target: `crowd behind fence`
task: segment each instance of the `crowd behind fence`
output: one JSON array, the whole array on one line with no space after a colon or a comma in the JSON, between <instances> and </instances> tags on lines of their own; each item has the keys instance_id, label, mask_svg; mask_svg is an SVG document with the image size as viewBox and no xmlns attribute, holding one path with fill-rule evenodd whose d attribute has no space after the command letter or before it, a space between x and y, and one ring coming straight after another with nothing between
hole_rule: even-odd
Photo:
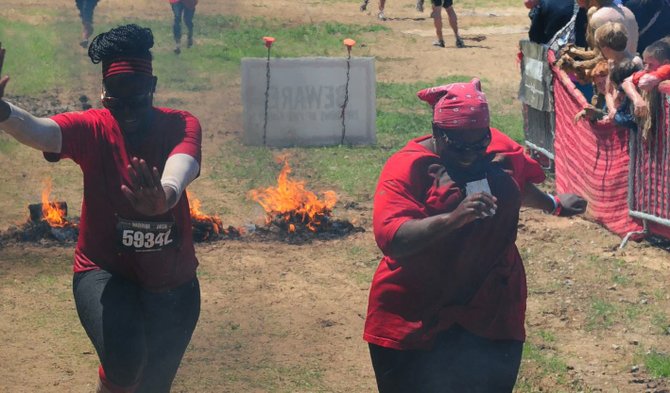
<instances>
[{"instance_id":1,"label":"crowd behind fence","mask_svg":"<svg viewBox=\"0 0 670 393\"><path fill-rule=\"evenodd\" d=\"M566 119L574 118L575 113L561 113L565 111L579 110L578 105L572 107L562 102L557 105L554 101L554 82L569 91L577 90L572 86L562 86L571 83L562 71L552 67L553 53L549 52L540 45L523 40L520 44L521 50L521 81L519 95L521 100L524 123L525 144L532 153L542 155L553 162L582 164L581 171L593 170L591 174L583 173L584 178L591 176L604 183L618 180L607 177L607 173L599 169L603 160L605 169L613 163L628 162L627 192L616 189L616 198L628 196L627 200L620 201L621 206L628 206L628 215L638 221L638 227L632 230L630 224L627 231L613 230L624 238L621 244L622 248L631 237L639 238L650 234L670 239L670 97L662 95L662 108L657 112L656 128L645 140L640 132L628 131L627 140L628 146L621 149L608 150L603 144L603 124L591 124L582 119L579 125L566 125ZM556 147L556 134L560 132L575 131L574 140L583 139L587 144L592 142L596 145L595 152L588 149L560 149ZM602 186L598 192L585 191L583 196L597 208L601 198L612 198L612 193ZM577 171L556 173L557 184L579 185L590 179L565 180L558 177L577 176ZM582 156L594 153L598 155L615 153L624 157L596 157L599 163L595 164L594 158ZM620 133L611 133L610 144L622 141ZM599 219L605 226L612 230L605 215ZM595 135L579 134L585 128ZM568 160L560 154L571 154ZM576 192L584 190L573 189L564 191ZM557 132L557 122L562 125ZM542 95L547 96L547 100L542 100Z\"/></svg>"}]
</instances>

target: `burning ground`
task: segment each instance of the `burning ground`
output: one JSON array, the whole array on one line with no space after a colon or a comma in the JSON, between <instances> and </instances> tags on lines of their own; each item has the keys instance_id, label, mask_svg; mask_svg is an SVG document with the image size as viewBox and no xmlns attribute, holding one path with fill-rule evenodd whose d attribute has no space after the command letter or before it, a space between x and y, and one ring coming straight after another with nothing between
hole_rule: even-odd
<instances>
[{"instance_id":1,"label":"burning ground","mask_svg":"<svg viewBox=\"0 0 670 393\"><path fill-rule=\"evenodd\" d=\"M371 229L371 195L342 192L333 214L367 230L341 238L306 244L290 244L280 241L244 241L249 232L236 241L203 242L196 245L203 302L200 320L173 387L174 393L247 392L306 392L373 393L375 385L367 347L361 338L369 284L380 257ZM516 393L558 392L667 392L667 382L656 374L652 360L670 352L667 329L670 311L668 254L645 243L630 243L624 251L615 250L620 239L582 218L567 220L525 210L518 242L528 273L529 296L527 324L528 338ZM45 247L31 243L10 243L0 250L0 313L0 391L23 393L93 392L97 357L79 322L72 299L72 250L64 247ZM378 22L375 14L359 13L357 1L315 2L295 6L295 1L277 0L259 5L248 1L232 0L224 2L201 2L199 24L210 19L276 17L287 27L309 21L385 28L383 32L366 34L356 55L375 56L377 77L383 85L409 81L408 97L440 77L457 75L478 76L487 81L487 94L499 113L517 113L518 72L514 63L518 42L525 34L491 34L481 46L462 49L431 47L434 31L427 13L417 14L411 2L387 2L388 17L424 17L425 21L401 20ZM240 84L239 75L213 76L210 89L177 91L166 85L166 72L159 74L160 95L165 105L190 110L200 118L205 134L203 176L190 187L202 200L202 211L220 214L224 227L246 223L251 216L244 196L252 187L220 168L249 164L235 155L241 128ZM4 224L25 219L26 204L39 201L39 194L11 192L28 184L38 184L47 172L62 171L58 178L72 181L67 189L55 189L58 199L69 202L70 216L77 212L80 172L42 164L39 155L19 149L0 156L6 174L0 198ZM469 0L455 2L463 35L493 23L509 30L527 21L527 10L516 2L477 2L477 13ZM5 0L0 12L13 20L28 20L32 29L39 29L53 16L65 11L68 21L77 20L76 10L70 1ZM151 20L168 33L170 9L162 2L120 0L99 3L96 14L101 23L115 24L127 17L128 6L143 20ZM91 66L76 41L78 31L71 24L72 42L62 42L58 50L73 52L93 75L78 87L72 104L76 110L79 91L92 97L99 94L99 70ZM157 36L157 60L174 60L169 33ZM392 131L394 138L405 138L405 132L423 132L403 119ZM208 37L174 63L188 64L212 38ZM306 155L318 154L312 149L295 149ZM295 160L296 172L306 169ZM262 160L261 172L270 167ZM389 111L379 100L381 111ZM256 225L266 227L262 218Z\"/></svg>"},{"instance_id":2,"label":"burning ground","mask_svg":"<svg viewBox=\"0 0 670 393\"><path fill-rule=\"evenodd\" d=\"M202 201L187 191L190 210L194 242L210 242L223 240L278 241L297 244L318 240L328 240L343 237L356 232L364 232L363 228L354 226L350 221L333 218L333 210L337 202L337 197L334 191L325 191L321 200L315 193L306 189L305 182L288 178L292 170L285 158L284 163L275 186L249 191L249 198L262 206L266 213L264 225L247 224L242 227L224 226L218 214L210 215L202 212ZM0 235L0 245L11 241L44 243L55 242L68 244L76 241L78 234L78 219L67 219L67 203L49 200L52 188L51 180L44 180L41 203L28 205L29 217L25 223L12 226Z\"/></svg>"}]
</instances>

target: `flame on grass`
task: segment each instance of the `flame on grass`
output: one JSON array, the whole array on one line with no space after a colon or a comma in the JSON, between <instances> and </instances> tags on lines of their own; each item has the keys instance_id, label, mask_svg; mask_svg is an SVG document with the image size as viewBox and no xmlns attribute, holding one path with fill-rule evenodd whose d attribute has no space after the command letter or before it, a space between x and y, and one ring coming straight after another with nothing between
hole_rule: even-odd
<instances>
[{"instance_id":1,"label":"flame on grass","mask_svg":"<svg viewBox=\"0 0 670 393\"><path fill-rule=\"evenodd\" d=\"M64 227L70 225L66 218L66 212L64 207L60 203L48 201L52 188L52 184L50 179L45 179L43 182L43 186L41 198L43 220L47 222L52 227Z\"/></svg>"},{"instance_id":2,"label":"flame on grass","mask_svg":"<svg viewBox=\"0 0 670 393\"><path fill-rule=\"evenodd\" d=\"M187 191L187 197L189 201L189 205L191 218L193 222L206 223L210 223L212 230L215 234L219 234L223 231L223 227L221 219L216 215L211 216L203 213L200 209L201 205L201 201L193 196L193 194Z\"/></svg>"},{"instance_id":3,"label":"flame on grass","mask_svg":"<svg viewBox=\"0 0 670 393\"><path fill-rule=\"evenodd\" d=\"M282 220L287 223L288 232L296 232L296 224L303 225L315 233L326 217L330 216L331 212L337 201L337 194L333 191L324 191L322 201L313 192L306 190L304 181L297 181L288 178L291 171L288 161L283 158L284 165L278 177L276 187L259 188L249 192L249 197L260 204L266 212L266 223L270 224L276 219Z\"/></svg>"}]
</instances>

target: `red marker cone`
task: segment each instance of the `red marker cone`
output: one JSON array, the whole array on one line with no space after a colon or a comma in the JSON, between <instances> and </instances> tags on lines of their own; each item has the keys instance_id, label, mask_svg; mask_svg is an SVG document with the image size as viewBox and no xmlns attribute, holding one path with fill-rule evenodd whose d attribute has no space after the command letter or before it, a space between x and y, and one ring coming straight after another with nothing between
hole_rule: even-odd
<instances>
[{"instance_id":1,"label":"red marker cone","mask_svg":"<svg viewBox=\"0 0 670 393\"><path fill-rule=\"evenodd\" d=\"M348 38L343 40L343 44L347 47L348 53L350 55L352 47L356 44L356 41L352 39Z\"/></svg>"},{"instance_id":2,"label":"red marker cone","mask_svg":"<svg viewBox=\"0 0 670 393\"><path fill-rule=\"evenodd\" d=\"M265 42L265 46L266 48L270 49L272 45L275 41L276 40L275 38L270 36L265 36L267 37L263 37L263 41Z\"/></svg>"}]
</instances>

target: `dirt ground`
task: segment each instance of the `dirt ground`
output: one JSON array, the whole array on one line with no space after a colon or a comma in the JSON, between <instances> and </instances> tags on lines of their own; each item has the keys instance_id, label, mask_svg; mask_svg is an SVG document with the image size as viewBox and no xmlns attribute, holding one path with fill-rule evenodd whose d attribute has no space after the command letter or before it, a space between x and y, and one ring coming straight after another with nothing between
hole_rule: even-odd
<instances>
[{"instance_id":1,"label":"dirt ground","mask_svg":"<svg viewBox=\"0 0 670 393\"><path fill-rule=\"evenodd\" d=\"M374 392L374 379L362 333L370 279L380 257L371 232L371 203L363 201L355 210L344 205L353 198L342 194L335 214L367 229L342 239L294 245L277 242L223 241L197 246L203 300L201 318L174 384L173 392ZM529 292L527 316L528 341L534 352L523 362L517 392L669 392L667 380L652 377L640 359L650 351L669 353L670 297L666 291L670 276L668 252L647 243L631 243L623 250L617 250L620 239L585 218L563 219L523 210L518 243L527 268ZM359 41L361 55L375 56L378 81L409 82L454 74L480 76L494 108L505 109L520 105L515 101L518 78L516 47L528 27L525 8L503 9L456 8L467 48L456 49L447 26L445 50L431 46L434 31L427 11L420 15L413 9L413 1L390 1L386 8L387 22L377 21L375 11L359 12L357 2L203 0L197 12L280 18L289 23L337 21L364 24L382 23L393 30L371 45ZM0 250L0 392L93 392L97 366L96 355L77 319L70 290L72 248L47 244L4 244ZM0 194L0 231L24 217L23 203L35 202L43 175L70 175L78 170L68 163L55 169L40 160L39 154L23 148L10 155L0 151L0 164L4 169L0 178L11 191ZM238 80L221 82L226 88L197 93L163 92L169 97L179 97L201 120L205 134L204 157L240 134L242 110ZM241 197L247 190L235 188L234 180L224 186L208 176L213 168L205 159L201 176L192 187L199 198L224 211L224 225L255 221ZM147 18L170 18L167 2L154 0L101 1L96 16L114 21L129 13ZM52 17L45 10L74 6L71 0L3 0L0 15L38 22ZM68 103L81 94L96 97L98 82L86 80L61 96ZM81 201L81 185L58 184L62 196L69 201ZM479 43L469 38L482 35L487 38Z\"/></svg>"}]
</instances>

